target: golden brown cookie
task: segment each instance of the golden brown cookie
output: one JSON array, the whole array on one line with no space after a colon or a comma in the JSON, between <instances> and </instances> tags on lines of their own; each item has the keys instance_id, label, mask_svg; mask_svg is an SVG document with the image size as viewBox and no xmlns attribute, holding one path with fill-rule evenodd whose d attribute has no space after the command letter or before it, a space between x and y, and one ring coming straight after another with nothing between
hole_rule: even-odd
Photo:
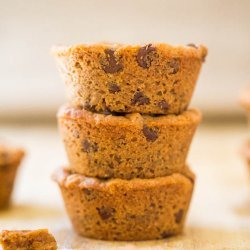
<instances>
[{"instance_id":1,"label":"golden brown cookie","mask_svg":"<svg viewBox=\"0 0 250 250\"><path fill-rule=\"evenodd\" d=\"M67 93L71 104L76 106L81 105L86 109L99 112L114 112L131 113L135 112L149 114L178 114L184 111L188 107L200 70L202 63L205 59L208 50L203 46L196 46L192 44L185 46L173 46L166 44L149 44L144 46L136 45L104 44L83 45L79 45L67 47L61 46L54 47L52 50L57 62L59 70L68 88Z\"/></svg>"},{"instance_id":2,"label":"golden brown cookie","mask_svg":"<svg viewBox=\"0 0 250 250\"><path fill-rule=\"evenodd\" d=\"M190 170L187 176L178 173L167 176L150 179L134 179L130 180L114 179L104 180L86 177L79 174L72 174L68 171L64 170L60 170L54 176L60 187L68 214L71 219L74 228L80 235L92 238L107 240L124 240L128 241L137 240L146 240L163 238L180 233L183 228L193 189L194 177Z\"/></svg>"},{"instance_id":3,"label":"golden brown cookie","mask_svg":"<svg viewBox=\"0 0 250 250\"><path fill-rule=\"evenodd\" d=\"M128 114L121 116L98 114L78 108L72 108L66 106L61 109L58 114L59 127L61 132L70 163L70 168L74 171L89 176L103 178L116 178L129 179L138 177L141 178L150 178L167 175L176 172L182 172L193 135L201 119L201 113L195 109L188 110L179 115L164 115L156 116L142 115L138 113Z\"/></svg>"},{"instance_id":4,"label":"golden brown cookie","mask_svg":"<svg viewBox=\"0 0 250 250\"><path fill-rule=\"evenodd\" d=\"M49 233L47 229L40 229L36 230L14 230L10 231L4 229L0 235L0 242L3 246L3 250L55 250L57 249L57 245L55 240L53 236Z\"/></svg>"},{"instance_id":5,"label":"golden brown cookie","mask_svg":"<svg viewBox=\"0 0 250 250\"><path fill-rule=\"evenodd\" d=\"M14 184L17 169L24 155L24 151L21 149L14 148L1 145L0 146L0 209L3 208L7 207L9 204L12 191Z\"/></svg>"}]
</instances>

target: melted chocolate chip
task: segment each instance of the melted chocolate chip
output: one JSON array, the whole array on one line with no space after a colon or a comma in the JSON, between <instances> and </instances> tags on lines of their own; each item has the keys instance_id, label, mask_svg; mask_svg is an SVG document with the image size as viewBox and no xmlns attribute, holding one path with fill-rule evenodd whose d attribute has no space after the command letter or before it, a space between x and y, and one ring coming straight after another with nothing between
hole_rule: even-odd
<instances>
[{"instance_id":1,"label":"melted chocolate chip","mask_svg":"<svg viewBox=\"0 0 250 250\"><path fill-rule=\"evenodd\" d=\"M114 215L115 211L115 209L114 208L106 207L102 207L100 208L96 208L100 216L103 220L107 220Z\"/></svg>"},{"instance_id":2,"label":"melted chocolate chip","mask_svg":"<svg viewBox=\"0 0 250 250\"><path fill-rule=\"evenodd\" d=\"M120 62L120 58L115 55L115 51L111 49L106 49L105 52L106 56L105 60L103 60L100 62L102 66L102 69L107 73L115 73L121 71L123 69L123 65L121 61Z\"/></svg>"},{"instance_id":3,"label":"melted chocolate chip","mask_svg":"<svg viewBox=\"0 0 250 250\"><path fill-rule=\"evenodd\" d=\"M89 110L87 111L95 112L95 110L96 106L94 105L92 105L88 102L84 104L84 109Z\"/></svg>"},{"instance_id":4,"label":"melted chocolate chip","mask_svg":"<svg viewBox=\"0 0 250 250\"><path fill-rule=\"evenodd\" d=\"M141 105L148 104L150 103L150 99L146 96L145 96L143 92L136 92L134 95L133 99L131 101L131 105L137 105L135 104Z\"/></svg>"},{"instance_id":5,"label":"melted chocolate chip","mask_svg":"<svg viewBox=\"0 0 250 250\"><path fill-rule=\"evenodd\" d=\"M165 111L169 109L169 104L164 100L163 100L158 103L158 107L159 107L163 110Z\"/></svg>"},{"instance_id":6,"label":"melted chocolate chip","mask_svg":"<svg viewBox=\"0 0 250 250\"><path fill-rule=\"evenodd\" d=\"M85 152L89 153L91 149L91 145L88 140L85 139L82 143L82 145L84 152Z\"/></svg>"},{"instance_id":7,"label":"melted chocolate chip","mask_svg":"<svg viewBox=\"0 0 250 250\"><path fill-rule=\"evenodd\" d=\"M113 93L120 92L121 91L120 86L119 86L115 83L110 83L108 86L109 92L115 94Z\"/></svg>"},{"instance_id":8,"label":"melted chocolate chip","mask_svg":"<svg viewBox=\"0 0 250 250\"><path fill-rule=\"evenodd\" d=\"M179 60L175 58L176 59L172 59L168 64L168 65L171 69L172 70L170 74L176 74L179 70L180 69Z\"/></svg>"},{"instance_id":9,"label":"melted chocolate chip","mask_svg":"<svg viewBox=\"0 0 250 250\"><path fill-rule=\"evenodd\" d=\"M182 220L183 216L183 211L184 213L183 209L181 209L176 213L175 214L175 221L178 225Z\"/></svg>"},{"instance_id":10,"label":"melted chocolate chip","mask_svg":"<svg viewBox=\"0 0 250 250\"><path fill-rule=\"evenodd\" d=\"M150 128L145 125L143 127L143 133L147 140L148 141L154 142L158 137L158 128L156 127L152 127Z\"/></svg>"},{"instance_id":11,"label":"melted chocolate chip","mask_svg":"<svg viewBox=\"0 0 250 250\"><path fill-rule=\"evenodd\" d=\"M151 44L145 46L140 48L137 55L137 62L140 67L145 68L145 69L150 67L153 60L156 54L156 48L151 46L153 45Z\"/></svg>"},{"instance_id":12,"label":"melted chocolate chip","mask_svg":"<svg viewBox=\"0 0 250 250\"><path fill-rule=\"evenodd\" d=\"M116 116L124 116L128 113L120 112L110 112L111 115Z\"/></svg>"},{"instance_id":13,"label":"melted chocolate chip","mask_svg":"<svg viewBox=\"0 0 250 250\"><path fill-rule=\"evenodd\" d=\"M88 153L93 152L97 152L98 150L98 144L94 142L95 143L91 143L86 139L84 139L82 143L82 145L83 151Z\"/></svg>"},{"instance_id":14,"label":"melted chocolate chip","mask_svg":"<svg viewBox=\"0 0 250 250\"><path fill-rule=\"evenodd\" d=\"M187 46L192 47L196 49L198 49L198 46L192 43L188 43L190 44L187 44Z\"/></svg>"}]
</instances>

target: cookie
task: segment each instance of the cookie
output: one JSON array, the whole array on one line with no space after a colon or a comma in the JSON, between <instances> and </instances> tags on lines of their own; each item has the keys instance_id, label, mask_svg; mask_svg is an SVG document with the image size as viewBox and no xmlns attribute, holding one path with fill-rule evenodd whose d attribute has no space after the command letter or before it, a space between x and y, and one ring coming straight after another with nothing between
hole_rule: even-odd
<instances>
[{"instance_id":1,"label":"cookie","mask_svg":"<svg viewBox=\"0 0 250 250\"><path fill-rule=\"evenodd\" d=\"M13 148L0 145L0 209L5 208L9 205L10 199L12 192L14 184L16 173L19 165L24 155L24 151L21 149Z\"/></svg>"},{"instance_id":2,"label":"cookie","mask_svg":"<svg viewBox=\"0 0 250 250\"><path fill-rule=\"evenodd\" d=\"M59 46L53 48L52 52L56 59L59 70L67 87L68 98L71 104L75 106L81 105L86 109L96 112L142 113L147 114L178 114L184 111L188 106L190 102L202 64L204 61L208 50L203 46L195 46L191 44L186 46L171 46L167 44L148 44L144 46L136 45L106 44L83 45L79 45L67 47Z\"/></svg>"},{"instance_id":3,"label":"cookie","mask_svg":"<svg viewBox=\"0 0 250 250\"><path fill-rule=\"evenodd\" d=\"M168 176L149 179L134 179L130 180L114 179L105 180L87 177L79 174L72 174L67 170L59 170L53 177L55 181L59 184L67 211L76 232L83 236L105 240L121 240L126 241L159 239L178 234L182 231L192 194L194 182L194 176L189 169L185 175L177 173Z\"/></svg>"},{"instance_id":4,"label":"cookie","mask_svg":"<svg viewBox=\"0 0 250 250\"><path fill-rule=\"evenodd\" d=\"M108 178L120 178L124 179L139 178L150 178L164 176L176 172L182 172L193 135L201 119L201 113L195 109L188 110L179 115L164 115L156 116L142 115L138 113L126 114L122 116L98 114L79 108L72 108L65 105L58 113L58 121L60 130L65 146L69 160L71 170L91 177Z\"/></svg>"},{"instance_id":5,"label":"cookie","mask_svg":"<svg viewBox=\"0 0 250 250\"><path fill-rule=\"evenodd\" d=\"M57 245L55 240L53 236L49 233L47 229L39 229L37 230L14 230L10 231L6 230L3 230L0 235L0 242L3 246L3 250L29 250L27 249L34 250L55 250L57 249Z\"/></svg>"}]
</instances>

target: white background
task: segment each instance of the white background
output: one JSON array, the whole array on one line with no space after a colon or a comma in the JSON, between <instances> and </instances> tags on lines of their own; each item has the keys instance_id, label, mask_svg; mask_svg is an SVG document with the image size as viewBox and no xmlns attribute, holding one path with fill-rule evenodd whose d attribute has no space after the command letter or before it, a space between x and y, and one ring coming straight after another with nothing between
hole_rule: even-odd
<instances>
[{"instance_id":1,"label":"white background","mask_svg":"<svg viewBox=\"0 0 250 250\"><path fill-rule=\"evenodd\" d=\"M155 41L167 42L171 44L204 43L209 49L207 60L203 67L193 100L193 104L198 106L208 113L212 112L229 113L238 111L237 97L240 89L250 83L250 0L237 0L174 0L170 1L156 0L128 0L124 1L114 0L74 0L70 1L56 0L36 1L32 0L20 1L8 1L0 0L0 117L15 116L19 117L34 115L38 116L47 115L53 116L59 105L65 102L64 87L49 52L51 46L59 43L64 44L85 43L103 41L111 41L129 43L143 43Z\"/></svg>"}]
</instances>

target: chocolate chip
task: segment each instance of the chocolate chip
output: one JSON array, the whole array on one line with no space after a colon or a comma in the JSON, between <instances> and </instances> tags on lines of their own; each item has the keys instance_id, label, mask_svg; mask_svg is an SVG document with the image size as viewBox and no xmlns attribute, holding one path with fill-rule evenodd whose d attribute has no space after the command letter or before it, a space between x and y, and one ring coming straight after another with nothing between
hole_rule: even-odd
<instances>
[{"instance_id":1,"label":"chocolate chip","mask_svg":"<svg viewBox=\"0 0 250 250\"><path fill-rule=\"evenodd\" d=\"M182 220L183 216L183 211L184 213L183 209L181 209L176 213L175 214L175 221L178 225Z\"/></svg>"},{"instance_id":2,"label":"chocolate chip","mask_svg":"<svg viewBox=\"0 0 250 250\"><path fill-rule=\"evenodd\" d=\"M163 110L165 111L169 109L169 104L164 100L163 100L158 103L158 107L159 107Z\"/></svg>"},{"instance_id":3,"label":"chocolate chip","mask_svg":"<svg viewBox=\"0 0 250 250\"><path fill-rule=\"evenodd\" d=\"M148 104L150 103L150 99L146 96L142 93L144 92L136 92L134 95L133 99L131 101L131 105L137 105L135 104L141 105Z\"/></svg>"},{"instance_id":4,"label":"chocolate chip","mask_svg":"<svg viewBox=\"0 0 250 250\"><path fill-rule=\"evenodd\" d=\"M89 110L87 111L95 112L95 110L96 106L94 105L92 105L88 102L87 101L84 105L84 109Z\"/></svg>"},{"instance_id":5,"label":"chocolate chip","mask_svg":"<svg viewBox=\"0 0 250 250\"><path fill-rule=\"evenodd\" d=\"M150 67L153 60L156 55L156 48L151 46L153 45L151 44L149 44L145 46L140 48L137 55L137 62L140 67L145 68L145 69Z\"/></svg>"},{"instance_id":6,"label":"chocolate chip","mask_svg":"<svg viewBox=\"0 0 250 250\"><path fill-rule=\"evenodd\" d=\"M175 58L173 59L169 62L168 61L168 65L171 69L171 73L169 74L175 74L179 71L180 67L179 64L179 60Z\"/></svg>"},{"instance_id":7,"label":"chocolate chip","mask_svg":"<svg viewBox=\"0 0 250 250\"><path fill-rule=\"evenodd\" d=\"M84 152L85 152L89 153L91 149L91 145L88 140L85 139L82 144Z\"/></svg>"},{"instance_id":8,"label":"chocolate chip","mask_svg":"<svg viewBox=\"0 0 250 250\"><path fill-rule=\"evenodd\" d=\"M91 143L86 139L84 139L82 143L83 151L88 153L93 152L97 152L98 150L98 144L94 142L95 143Z\"/></svg>"},{"instance_id":9,"label":"chocolate chip","mask_svg":"<svg viewBox=\"0 0 250 250\"><path fill-rule=\"evenodd\" d=\"M107 220L114 215L115 211L115 209L114 208L106 207L102 207L100 208L96 208L100 216L103 220Z\"/></svg>"},{"instance_id":10,"label":"chocolate chip","mask_svg":"<svg viewBox=\"0 0 250 250\"><path fill-rule=\"evenodd\" d=\"M109 92L115 94L113 93L120 92L121 91L120 87L115 83L110 83L108 86Z\"/></svg>"},{"instance_id":11,"label":"chocolate chip","mask_svg":"<svg viewBox=\"0 0 250 250\"><path fill-rule=\"evenodd\" d=\"M120 58L115 55L115 51L112 49L107 49L105 50L106 58L100 62L102 66L102 69L107 73L115 73L121 71L123 69L123 65L121 61L120 62Z\"/></svg>"},{"instance_id":12,"label":"chocolate chip","mask_svg":"<svg viewBox=\"0 0 250 250\"><path fill-rule=\"evenodd\" d=\"M158 129L159 128L155 127L150 128L145 125L143 126L143 130L142 130L145 137L146 137L147 141L151 141L151 142L155 141L158 137Z\"/></svg>"},{"instance_id":13,"label":"chocolate chip","mask_svg":"<svg viewBox=\"0 0 250 250\"><path fill-rule=\"evenodd\" d=\"M192 47L196 49L198 49L198 46L192 43L188 43L190 44L187 44L187 46Z\"/></svg>"}]
</instances>

